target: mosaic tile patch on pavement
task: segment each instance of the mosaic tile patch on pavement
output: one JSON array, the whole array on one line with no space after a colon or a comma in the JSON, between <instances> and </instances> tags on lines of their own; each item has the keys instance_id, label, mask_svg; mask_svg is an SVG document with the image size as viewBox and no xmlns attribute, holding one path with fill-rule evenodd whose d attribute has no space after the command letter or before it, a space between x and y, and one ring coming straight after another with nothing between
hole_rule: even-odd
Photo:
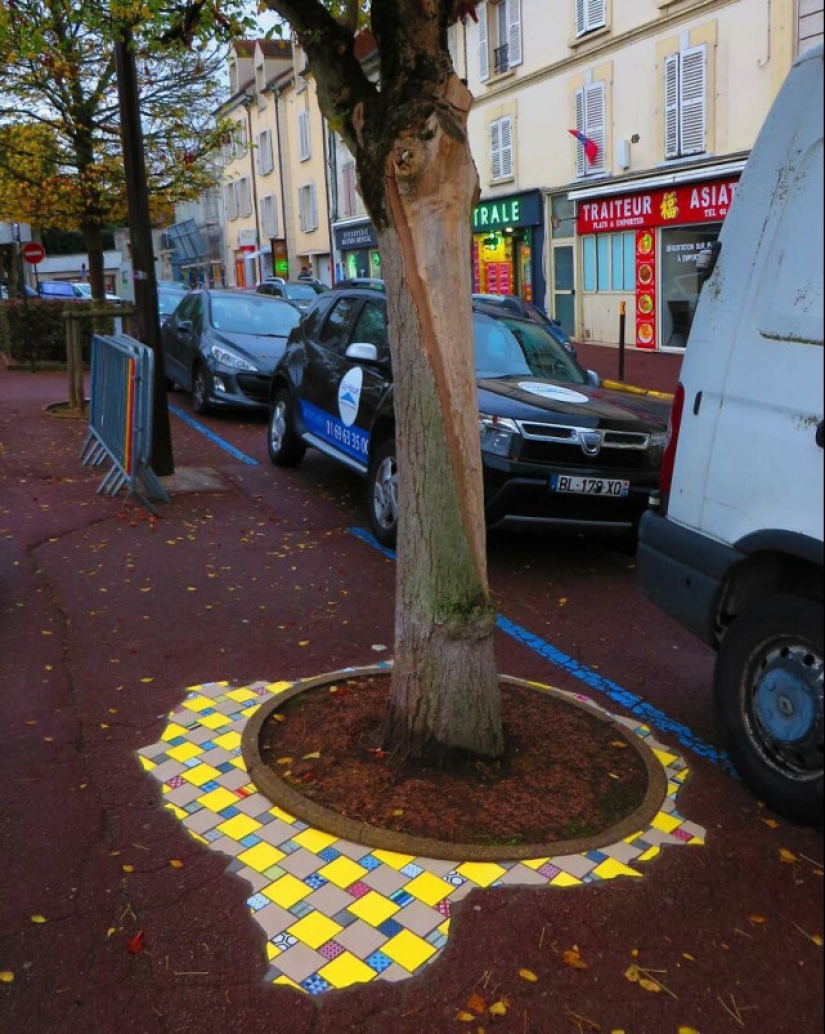
<instances>
[{"instance_id":1,"label":"mosaic tile patch on pavement","mask_svg":"<svg viewBox=\"0 0 825 1034\"><path fill-rule=\"evenodd\" d=\"M245 725L262 704L300 682L258 682L241 688L217 681L188 689L184 702L173 711L160 741L137 752L144 769L160 782L164 806L172 810L193 838L228 857L228 868L250 884L249 911L266 933L270 980L314 995L377 979L401 980L420 972L447 942L452 907L474 888L518 885L562 888L620 877L640 878L643 874L634 865L651 861L665 845L698 845L704 843L705 830L678 814L675 799L689 771L683 758L655 741L649 727L618 715L615 719L646 742L664 769L667 781L666 799L648 827L615 844L581 854L489 863L437 860L370 848L315 829L274 805L251 783L240 749ZM552 689L556 693L605 714L589 697ZM335 674L343 678L366 670L353 668Z\"/></svg>"}]
</instances>

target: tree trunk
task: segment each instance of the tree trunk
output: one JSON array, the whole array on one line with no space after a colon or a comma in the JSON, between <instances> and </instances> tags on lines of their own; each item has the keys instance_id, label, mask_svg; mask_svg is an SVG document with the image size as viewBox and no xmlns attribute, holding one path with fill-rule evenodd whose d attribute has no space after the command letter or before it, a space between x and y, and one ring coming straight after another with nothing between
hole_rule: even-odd
<instances>
[{"instance_id":1,"label":"tree trunk","mask_svg":"<svg viewBox=\"0 0 825 1034\"><path fill-rule=\"evenodd\" d=\"M477 196L477 176L466 138L466 118L472 98L454 74L446 83L441 105L420 131L396 142L388 162L386 185L390 225L377 229L385 276L395 385L396 447L400 493L394 665L384 744L401 755L443 765L466 753L494 758L503 752L498 676L493 653L495 618L487 578L478 408L473 346L471 298L471 210Z\"/></svg>"},{"instance_id":2,"label":"tree trunk","mask_svg":"<svg viewBox=\"0 0 825 1034\"><path fill-rule=\"evenodd\" d=\"M105 298L105 274L101 226L86 224L82 228L88 261L88 276L93 298L102 302Z\"/></svg>"}]
</instances>

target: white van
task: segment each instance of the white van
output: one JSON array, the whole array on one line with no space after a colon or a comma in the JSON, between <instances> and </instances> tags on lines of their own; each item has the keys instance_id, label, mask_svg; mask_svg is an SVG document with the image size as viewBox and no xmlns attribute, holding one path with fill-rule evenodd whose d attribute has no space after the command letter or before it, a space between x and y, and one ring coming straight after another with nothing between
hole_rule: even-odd
<instances>
[{"instance_id":1,"label":"white van","mask_svg":"<svg viewBox=\"0 0 825 1034\"><path fill-rule=\"evenodd\" d=\"M717 649L713 693L723 741L740 775L756 794L779 813L798 821L819 825L823 820L823 341L823 49L822 45L798 57L773 105L750 156L717 243L715 266L701 293L674 401L662 476L662 503L641 519L637 583L648 598Z\"/></svg>"}]
</instances>

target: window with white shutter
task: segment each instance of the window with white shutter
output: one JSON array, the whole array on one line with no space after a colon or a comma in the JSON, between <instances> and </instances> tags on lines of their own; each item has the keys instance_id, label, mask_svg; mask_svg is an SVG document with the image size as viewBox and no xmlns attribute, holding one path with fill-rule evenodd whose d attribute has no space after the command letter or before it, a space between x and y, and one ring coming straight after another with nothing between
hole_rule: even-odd
<instances>
[{"instance_id":1,"label":"window with white shutter","mask_svg":"<svg viewBox=\"0 0 825 1034\"><path fill-rule=\"evenodd\" d=\"M262 131L257 138L257 165L258 171L261 175L265 175L271 172L274 166L273 158L272 139L271 131L267 129Z\"/></svg>"},{"instance_id":2,"label":"window with white shutter","mask_svg":"<svg viewBox=\"0 0 825 1034\"><path fill-rule=\"evenodd\" d=\"M606 0L575 0L576 36L580 37L597 29L602 28L606 25Z\"/></svg>"},{"instance_id":3,"label":"window with white shutter","mask_svg":"<svg viewBox=\"0 0 825 1034\"><path fill-rule=\"evenodd\" d=\"M237 202L237 196L235 188L235 182L230 182L224 186L224 203L227 219L231 221L237 219L238 215Z\"/></svg>"},{"instance_id":4,"label":"window with white shutter","mask_svg":"<svg viewBox=\"0 0 825 1034\"><path fill-rule=\"evenodd\" d=\"M252 214L251 180L247 177L242 177L238 183L238 207L239 215L245 217Z\"/></svg>"},{"instance_id":5,"label":"window with white shutter","mask_svg":"<svg viewBox=\"0 0 825 1034\"><path fill-rule=\"evenodd\" d=\"M267 195L262 198L260 203L261 215L261 225L263 238L267 239L278 236L277 206L275 195Z\"/></svg>"},{"instance_id":6,"label":"window with white shutter","mask_svg":"<svg viewBox=\"0 0 825 1034\"><path fill-rule=\"evenodd\" d=\"M299 207L300 227L303 232L309 232L318 228L318 219L315 184L311 183L299 188Z\"/></svg>"},{"instance_id":7,"label":"window with white shutter","mask_svg":"<svg viewBox=\"0 0 825 1034\"><path fill-rule=\"evenodd\" d=\"M310 146L310 134L309 113L306 111L301 111L298 117L299 141L299 160L304 161L309 159L311 155Z\"/></svg>"},{"instance_id":8,"label":"window with white shutter","mask_svg":"<svg viewBox=\"0 0 825 1034\"><path fill-rule=\"evenodd\" d=\"M246 152L248 145L247 127L245 122L240 120L235 122L233 137L233 156L236 158L242 157Z\"/></svg>"},{"instance_id":9,"label":"window with white shutter","mask_svg":"<svg viewBox=\"0 0 825 1034\"><path fill-rule=\"evenodd\" d=\"M508 47L508 69L522 64L521 0L506 0L506 17L508 29L507 43Z\"/></svg>"},{"instance_id":10,"label":"window with white shutter","mask_svg":"<svg viewBox=\"0 0 825 1034\"><path fill-rule=\"evenodd\" d=\"M486 2L478 5L476 11L478 19L479 39L479 71L480 79L483 83L488 80L490 76L490 59L488 29L488 6Z\"/></svg>"},{"instance_id":11,"label":"window with white shutter","mask_svg":"<svg viewBox=\"0 0 825 1034\"><path fill-rule=\"evenodd\" d=\"M579 178L595 173L603 173L606 169L605 153L606 149L606 130L605 85L602 80L588 85L577 91L575 99L576 113L576 128L597 146L597 152L592 162L587 159L584 145L576 141L576 173Z\"/></svg>"},{"instance_id":12,"label":"window with white shutter","mask_svg":"<svg viewBox=\"0 0 825 1034\"><path fill-rule=\"evenodd\" d=\"M664 70L665 123L664 127L665 147L665 159L671 159L704 153L706 149L706 101L707 87L706 48L704 44L669 56L665 59Z\"/></svg>"},{"instance_id":13,"label":"window with white shutter","mask_svg":"<svg viewBox=\"0 0 825 1034\"><path fill-rule=\"evenodd\" d=\"M489 123L490 152L490 166L491 180L495 181L513 178L513 132L512 119L509 115Z\"/></svg>"}]
</instances>

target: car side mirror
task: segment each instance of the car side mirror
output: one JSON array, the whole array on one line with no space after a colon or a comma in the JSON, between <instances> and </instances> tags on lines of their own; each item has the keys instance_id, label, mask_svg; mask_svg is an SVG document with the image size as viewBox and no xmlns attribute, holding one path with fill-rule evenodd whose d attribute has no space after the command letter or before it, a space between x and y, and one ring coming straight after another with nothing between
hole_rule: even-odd
<instances>
[{"instance_id":1,"label":"car side mirror","mask_svg":"<svg viewBox=\"0 0 825 1034\"><path fill-rule=\"evenodd\" d=\"M708 247L701 250L697 256L696 269L700 284L700 286L709 278L713 271L717 262L721 249L721 242L717 239Z\"/></svg>"},{"instance_id":2,"label":"car side mirror","mask_svg":"<svg viewBox=\"0 0 825 1034\"><path fill-rule=\"evenodd\" d=\"M586 372L588 381L592 386L597 388L601 386L601 379L598 373L593 370L588 369Z\"/></svg>"},{"instance_id":3,"label":"car side mirror","mask_svg":"<svg viewBox=\"0 0 825 1034\"><path fill-rule=\"evenodd\" d=\"M349 344L345 354L347 358L360 362L377 363L379 360L378 348L373 344L369 343L356 343Z\"/></svg>"}]
</instances>

